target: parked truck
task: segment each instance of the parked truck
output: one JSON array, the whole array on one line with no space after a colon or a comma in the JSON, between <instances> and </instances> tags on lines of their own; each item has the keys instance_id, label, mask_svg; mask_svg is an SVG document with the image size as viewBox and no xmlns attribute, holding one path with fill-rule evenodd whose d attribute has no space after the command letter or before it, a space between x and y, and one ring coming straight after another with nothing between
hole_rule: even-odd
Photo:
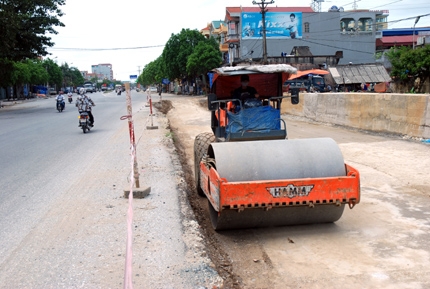
<instances>
[{"instance_id":1,"label":"parked truck","mask_svg":"<svg viewBox=\"0 0 430 289\"><path fill-rule=\"evenodd\" d=\"M88 94L88 92L94 93L92 92L96 92L96 88L93 83L89 82L85 82L84 85L85 90Z\"/></svg>"}]
</instances>

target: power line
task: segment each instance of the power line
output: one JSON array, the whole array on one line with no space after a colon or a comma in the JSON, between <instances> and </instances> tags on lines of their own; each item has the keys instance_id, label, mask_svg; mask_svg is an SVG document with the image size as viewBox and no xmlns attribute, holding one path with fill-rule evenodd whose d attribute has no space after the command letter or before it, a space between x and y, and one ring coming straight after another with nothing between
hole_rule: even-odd
<instances>
[{"instance_id":1,"label":"power line","mask_svg":"<svg viewBox=\"0 0 430 289\"><path fill-rule=\"evenodd\" d=\"M369 52L365 52L358 50L350 49L336 46L325 44L320 43L307 40L301 39L299 39L300 41L309 43L316 44L322 46L338 49L342 49L344 51L349 51L361 53L366 54L372 54L372 55L374 54Z\"/></svg>"},{"instance_id":2,"label":"power line","mask_svg":"<svg viewBox=\"0 0 430 289\"><path fill-rule=\"evenodd\" d=\"M149 48L162 47L166 45L154 45L152 46L134 47L115 48L67 48L53 47L49 49L52 50L56 50L58 51L63 50L84 51L103 51L122 50L126 50L145 49Z\"/></svg>"}]
</instances>

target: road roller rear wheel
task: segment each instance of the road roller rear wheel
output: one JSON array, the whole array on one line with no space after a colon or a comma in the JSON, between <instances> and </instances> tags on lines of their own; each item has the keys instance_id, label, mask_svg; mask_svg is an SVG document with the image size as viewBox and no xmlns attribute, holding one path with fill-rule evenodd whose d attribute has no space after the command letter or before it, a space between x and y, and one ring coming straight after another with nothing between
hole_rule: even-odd
<instances>
[{"instance_id":1,"label":"road roller rear wheel","mask_svg":"<svg viewBox=\"0 0 430 289\"><path fill-rule=\"evenodd\" d=\"M204 191L201 189L200 184L200 162L203 156L203 155L207 153L207 150L210 144L215 141L215 136L211 133L202 133L198 135L197 135L194 142L194 162L195 178L195 182L196 188L198 195L203 196L205 196Z\"/></svg>"}]
</instances>

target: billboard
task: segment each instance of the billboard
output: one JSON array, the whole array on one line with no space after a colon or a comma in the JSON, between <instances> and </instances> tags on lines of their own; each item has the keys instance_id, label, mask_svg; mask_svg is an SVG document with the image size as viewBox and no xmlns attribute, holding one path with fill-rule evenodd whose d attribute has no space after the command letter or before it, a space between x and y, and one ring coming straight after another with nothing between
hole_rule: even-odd
<instances>
[{"instance_id":1,"label":"billboard","mask_svg":"<svg viewBox=\"0 0 430 289\"><path fill-rule=\"evenodd\" d=\"M302 38L302 12L266 12L265 16L266 28L266 38L288 38L292 39L297 38ZM263 37L263 31L262 16L260 12L241 12L242 27L241 32L242 39L257 39Z\"/></svg>"}]
</instances>

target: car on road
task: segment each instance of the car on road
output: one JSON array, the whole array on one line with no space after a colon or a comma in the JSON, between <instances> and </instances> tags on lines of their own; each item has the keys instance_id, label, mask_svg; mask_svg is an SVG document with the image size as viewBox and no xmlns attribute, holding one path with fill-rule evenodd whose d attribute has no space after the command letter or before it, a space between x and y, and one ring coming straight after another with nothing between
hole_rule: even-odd
<instances>
[{"instance_id":1,"label":"car on road","mask_svg":"<svg viewBox=\"0 0 430 289\"><path fill-rule=\"evenodd\" d=\"M52 95L56 95L57 93L56 89L52 87L50 88L49 89L49 94Z\"/></svg>"},{"instance_id":2,"label":"car on road","mask_svg":"<svg viewBox=\"0 0 430 289\"><path fill-rule=\"evenodd\" d=\"M94 85L90 84L84 84L84 87L87 93L89 92L94 93L92 92L96 92L96 89Z\"/></svg>"},{"instance_id":3,"label":"car on road","mask_svg":"<svg viewBox=\"0 0 430 289\"><path fill-rule=\"evenodd\" d=\"M157 88L155 87L149 87L150 92L153 93L157 93Z\"/></svg>"}]
</instances>

